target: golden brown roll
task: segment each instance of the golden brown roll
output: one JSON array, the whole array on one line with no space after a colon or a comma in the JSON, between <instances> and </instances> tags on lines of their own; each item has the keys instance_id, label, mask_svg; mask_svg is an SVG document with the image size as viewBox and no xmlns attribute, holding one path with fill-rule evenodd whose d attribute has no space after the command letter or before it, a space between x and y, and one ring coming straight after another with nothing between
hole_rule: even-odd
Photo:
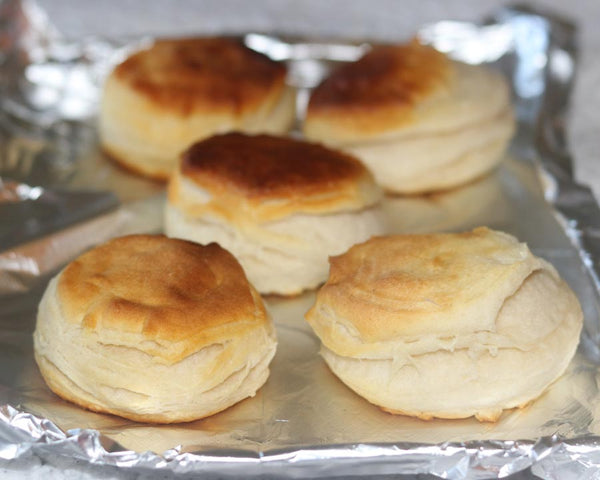
<instances>
[{"instance_id":1,"label":"golden brown roll","mask_svg":"<svg viewBox=\"0 0 600 480\"><path fill-rule=\"evenodd\" d=\"M288 138L265 135L254 136L237 133L230 133L209 138L190 147L183 155L180 167L170 180L165 218L166 235L206 243L214 240L233 253L243 266L250 281L262 293L294 294L322 283L327 275L329 255L341 253L352 245L384 231L384 219L379 202L382 194L367 169L353 157L318 145Z\"/></svg>"},{"instance_id":2,"label":"golden brown roll","mask_svg":"<svg viewBox=\"0 0 600 480\"><path fill-rule=\"evenodd\" d=\"M482 227L466 233L392 236L374 238L332 259L329 279L318 292L315 304L305 317L322 342L322 355L333 372L352 390L386 411L424 418L460 418L475 416L480 420L495 421L505 409L522 406L535 399L564 372L576 350L582 325L582 312L576 296L549 263L533 255L526 246L507 234Z\"/></svg>"},{"instance_id":3,"label":"golden brown roll","mask_svg":"<svg viewBox=\"0 0 600 480\"><path fill-rule=\"evenodd\" d=\"M371 169L376 179L387 191L412 194L449 188L462 184L487 172L499 163L514 130L514 123L507 84L501 75L487 68L453 61L431 48L415 42L397 46L376 46L356 62L343 65L313 91L307 110L304 131L306 138L352 152Z\"/></svg>"},{"instance_id":4,"label":"golden brown roll","mask_svg":"<svg viewBox=\"0 0 600 480\"><path fill-rule=\"evenodd\" d=\"M288 131L295 118L295 94L285 83L286 66L248 48L235 39L218 37L159 40L148 48L133 54L114 69L105 82L101 105L99 128L102 148L121 164L136 172L159 179L166 179L174 168L179 154L193 142L216 133L234 130L253 132L282 133Z\"/></svg>"},{"instance_id":5,"label":"golden brown roll","mask_svg":"<svg viewBox=\"0 0 600 480\"><path fill-rule=\"evenodd\" d=\"M50 282L40 304L34 338L35 359L47 384L58 396L94 411L110 413L137 421L164 423L190 421L216 413L255 393L265 382L269 373L268 365L275 352L276 344L274 329L258 293L248 282L240 265L230 253L215 244L204 246L163 236L135 235L112 240L82 255L71 263Z\"/></svg>"}]
</instances>

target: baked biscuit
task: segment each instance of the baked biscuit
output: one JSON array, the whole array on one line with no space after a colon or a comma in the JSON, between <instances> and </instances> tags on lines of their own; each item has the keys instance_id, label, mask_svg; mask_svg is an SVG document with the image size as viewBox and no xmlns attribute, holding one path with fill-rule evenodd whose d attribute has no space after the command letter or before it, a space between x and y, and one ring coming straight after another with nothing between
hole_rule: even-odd
<instances>
[{"instance_id":1,"label":"baked biscuit","mask_svg":"<svg viewBox=\"0 0 600 480\"><path fill-rule=\"evenodd\" d=\"M80 256L51 280L40 303L34 338L35 359L48 386L59 396L93 411L113 414L137 421L163 423L190 421L216 413L255 393L266 381L276 346L275 333L260 296L248 282L240 265L231 254L215 244L204 246L163 236L135 235L112 240Z\"/></svg>"},{"instance_id":2,"label":"baked biscuit","mask_svg":"<svg viewBox=\"0 0 600 480\"><path fill-rule=\"evenodd\" d=\"M379 203L381 192L366 168L353 157L318 145L288 138L263 135L254 136L237 133L230 133L213 137L193 145L183 155L180 167L169 182L165 221L166 235L204 243L214 241L233 253L243 266L249 279L261 293L294 294L316 286L326 279L328 267L328 255L341 253L354 244L384 231L384 219Z\"/></svg>"},{"instance_id":3,"label":"baked biscuit","mask_svg":"<svg viewBox=\"0 0 600 480\"><path fill-rule=\"evenodd\" d=\"M549 263L533 255L526 246L507 234L482 228L465 233L377 237L353 247L345 254L332 258L329 279L318 292L315 304L305 317L322 342L322 355L332 371L349 387L372 403L387 411L423 418L461 418L475 416L480 420L495 421L505 409L522 406L535 399L564 372L576 350L582 325L582 312L575 295Z\"/></svg>"},{"instance_id":4,"label":"baked biscuit","mask_svg":"<svg viewBox=\"0 0 600 480\"><path fill-rule=\"evenodd\" d=\"M118 162L136 172L159 179L166 179L175 167L178 155L193 142L216 133L234 130L253 132L286 133L295 119L295 93L285 84L286 66L248 48L236 39L216 37L158 40L151 46L132 55L114 69L105 82L100 111L99 129L102 148Z\"/></svg>"},{"instance_id":5,"label":"baked biscuit","mask_svg":"<svg viewBox=\"0 0 600 480\"><path fill-rule=\"evenodd\" d=\"M485 67L469 65L451 60L442 53L414 41L408 44L397 46L376 46L356 62L343 65L322 82L313 92L308 105L304 127L306 137L353 153L370 168L378 182L389 192L412 194L450 188L462 184L487 172L499 163L514 130L514 123L507 84L501 75Z\"/></svg>"}]
</instances>

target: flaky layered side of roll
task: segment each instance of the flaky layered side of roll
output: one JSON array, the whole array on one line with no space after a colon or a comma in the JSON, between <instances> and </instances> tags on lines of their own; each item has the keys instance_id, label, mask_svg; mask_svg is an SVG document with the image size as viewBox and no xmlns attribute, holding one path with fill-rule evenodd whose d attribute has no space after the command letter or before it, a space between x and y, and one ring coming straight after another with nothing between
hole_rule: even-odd
<instances>
[{"instance_id":1,"label":"flaky layered side of roll","mask_svg":"<svg viewBox=\"0 0 600 480\"><path fill-rule=\"evenodd\" d=\"M566 369L576 350L582 325L582 313L576 296L549 263L535 256L512 236L483 228L465 233L377 237L352 248L346 253L332 259L329 279L318 292L316 302L305 317L323 343L322 355L333 372L355 392L387 411L423 418L461 418L474 416L481 420L496 421L504 409L523 406L540 396Z\"/></svg>"},{"instance_id":2,"label":"flaky layered side of roll","mask_svg":"<svg viewBox=\"0 0 600 480\"><path fill-rule=\"evenodd\" d=\"M101 104L99 127L102 148L119 163L138 173L163 180L167 179L175 167L178 155L195 141L217 133L234 130L252 132L283 133L288 131L295 118L295 93L286 84L286 67L248 48L235 39L217 37L158 40L148 48L137 52L115 67L105 82Z\"/></svg>"},{"instance_id":3,"label":"flaky layered side of roll","mask_svg":"<svg viewBox=\"0 0 600 480\"><path fill-rule=\"evenodd\" d=\"M493 169L501 160L514 131L514 123L508 86L501 75L485 67L468 65L450 59L429 47L413 42L405 45L375 47L357 62L343 65L313 91L308 107L304 127L306 137L353 153L370 168L378 182L389 192L413 194L450 188L467 182Z\"/></svg>"},{"instance_id":4,"label":"flaky layered side of roll","mask_svg":"<svg viewBox=\"0 0 600 480\"><path fill-rule=\"evenodd\" d=\"M47 384L58 396L91 410L118 415L135 421L165 423L189 421L211 415L255 394L268 378L270 361L275 353L276 341L273 327L258 293L248 282L240 265L231 254L215 244L205 246L161 236L138 235L115 239L80 256L51 281L40 303L34 339L35 359Z\"/></svg>"},{"instance_id":5,"label":"flaky layered side of roll","mask_svg":"<svg viewBox=\"0 0 600 480\"><path fill-rule=\"evenodd\" d=\"M216 241L236 255L251 281L261 293L295 294L318 285L326 279L328 268L327 256L340 253L351 246L385 230L385 220L379 204L381 193L367 169L355 158L318 145L288 138L263 135L254 136L232 133L210 138L191 147L183 156L180 169L173 175L168 187L168 200L165 216L165 230L168 235L200 242Z\"/></svg>"}]
</instances>

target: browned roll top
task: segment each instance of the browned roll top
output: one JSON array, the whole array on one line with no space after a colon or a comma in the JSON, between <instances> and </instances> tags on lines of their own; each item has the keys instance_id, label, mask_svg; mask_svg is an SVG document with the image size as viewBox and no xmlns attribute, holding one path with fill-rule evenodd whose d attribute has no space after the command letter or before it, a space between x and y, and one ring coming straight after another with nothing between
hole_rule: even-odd
<instances>
[{"instance_id":1,"label":"browned roll top","mask_svg":"<svg viewBox=\"0 0 600 480\"><path fill-rule=\"evenodd\" d=\"M295 140L291 138L262 135L251 136L238 133L231 133L215 136L195 144L183 154L181 170L184 176L201 185L221 185L224 189L237 191L241 195L247 198L285 198L333 192L349 184L353 184L364 178L370 179L370 175L364 166L352 156L316 144Z\"/></svg>"},{"instance_id":2,"label":"browned roll top","mask_svg":"<svg viewBox=\"0 0 600 480\"><path fill-rule=\"evenodd\" d=\"M228 335L225 325L229 324L238 328L249 328L267 322L267 314L259 309L254 294L239 263L230 253L214 243L204 246L181 240L149 235L135 235L114 239L84 254L67 266L60 276L57 288L66 319L79 322L84 329L95 330L114 329L125 332L139 333L149 340L176 342L180 345L178 359Z\"/></svg>"},{"instance_id":3,"label":"browned roll top","mask_svg":"<svg viewBox=\"0 0 600 480\"><path fill-rule=\"evenodd\" d=\"M283 89L286 72L285 65L273 61L267 57L246 47L241 41L231 38L217 38L194 38L159 40L154 43L151 49L139 51L128 58L115 68L115 75L150 100L181 115L186 115L197 109L233 112L239 113L243 111L253 109L275 90Z\"/></svg>"},{"instance_id":4,"label":"browned roll top","mask_svg":"<svg viewBox=\"0 0 600 480\"><path fill-rule=\"evenodd\" d=\"M372 108L410 108L417 102L431 94L442 85L447 83L450 70L448 59L440 52L415 42L405 45L390 46L386 45L376 46L358 61L343 65L336 70L316 88L311 97L308 109L312 112L335 110L354 111L368 110Z\"/></svg>"}]
</instances>

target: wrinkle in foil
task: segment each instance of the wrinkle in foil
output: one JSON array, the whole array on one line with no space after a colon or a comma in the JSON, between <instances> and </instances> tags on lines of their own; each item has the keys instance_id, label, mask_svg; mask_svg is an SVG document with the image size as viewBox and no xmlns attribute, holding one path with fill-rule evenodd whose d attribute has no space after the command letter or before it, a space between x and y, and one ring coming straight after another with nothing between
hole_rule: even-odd
<instances>
[{"instance_id":1,"label":"wrinkle in foil","mask_svg":"<svg viewBox=\"0 0 600 480\"><path fill-rule=\"evenodd\" d=\"M213 417L187 424L167 426L147 425L85 411L58 399L48 391L34 363L31 342L36 306L48 276L83 249L112 236L139 231L158 232L164 199L160 187L120 171L98 152L93 133L93 119L102 72L129 47L124 43L97 39L66 43L38 13L36 24L42 31L30 36L30 48L18 47L32 54L0 60L14 66L12 78L2 78L3 97L0 133L6 141L0 160L0 176L11 167L24 187L9 201L37 201L44 190L91 188L114 192L122 207L0 253L0 419L0 458L7 460L32 456L62 455L98 464L225 477L264 475L291 478L333 475L414 474L427 473L450 479L503 477L529 468L538 475L578 479L584 467L600 467L600 409L596 363L600 338L597 272L600 244L597 238L598 207L588 189L572 183L569 154L562 126L576 63L572 26L560 20L523 9L506 9L483 25L445 21L420 29L420 39L469 63L490 63L506 72L513 85L519 128L510 156L495 173L456 190L422 197L388 197L383 205L397 232L421 232L468 229L482 224L509 232L528 242L534 252L550 260L581 298L587 321L582 346L567 373L530 407L505 413L497 424L482 424L472 419L424 421L384 413L351 392L333 376L318 356L319 344L302 317L313 301L313 292L291 299L268 297L266 303L277 325L280 347L271 366L271 377L257 395ZM337 62L352 61L369 48L367 43L299 41L271 35L249 34L244 38L249 46L290 64L290 82L300 87L299 105L306 101L308 90ZM5 160L26 149L32 161L18 166ZM52 71L57 83L42 81ZM47 174L43 179L34 175L42 167Z\"/></svg>"}]
</instances>

